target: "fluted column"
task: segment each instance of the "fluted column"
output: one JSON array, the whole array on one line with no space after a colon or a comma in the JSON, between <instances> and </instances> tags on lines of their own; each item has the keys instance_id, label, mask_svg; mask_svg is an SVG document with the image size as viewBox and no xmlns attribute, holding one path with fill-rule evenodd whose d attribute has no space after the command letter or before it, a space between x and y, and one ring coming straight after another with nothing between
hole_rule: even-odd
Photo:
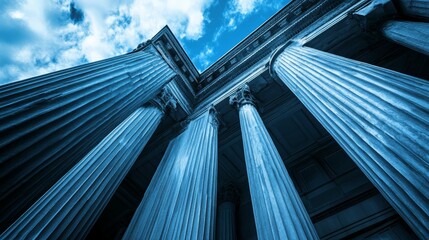
<instances>
[{"instance_id":1,"label":"fluted column","mask_svg":"<svg viewBox=\"0 0 429 240\"><path fill-rule=\"evenodd\" d=\"M247 85L246 85L230 98L230 103L238 107L245 157L246 166L257 232L258 239L318 239L318 236L297 191L271 138L255 107L253 98Z\"/></svg>"},{"instance_id":2,"label":"fluted column","mask_svg":"<svg viewBox=\"0 0 429 240\"><path fill-rule=\"evenodd\" d=\"M429 45L427 40L429 36L429 23L421 22L397 20L389 20L397 16L397 9L392 0L373 0L366 6L353 13L353 17L358 21L363 30L371 32L375 29L380 29L382 35L388 39L396 43L422 53L428 55L429 55ZM428 4L429 0L426 0ZM429 10L429 4L428 6L428 12Z\"/></svg>"},{"instance_id":3,"label":"fluted column","mask_svg":"<svg viewBox=\"0 0 429 240\"><path fill-rule=\"evenodd\" d=\"M396 0L395 2L397 3L400 10L403 14L413 17L429 20L429 0Z\"/></svg>"},{"instance_id":4,"label":"fluted column","mask_svg":"<svg viewBox=\"0 0 429 240\"><path fill-rule=\"evenodd\" d=\"M397 21L388 21L384 23L381 29L383 35L390 40L404 46L427 55L429 55L429 23L419 22Z\"/></svg>"},{"instance_id":5,"label":"fluted column","mask_svg":"<svg viewBox=\"0 0 429 240\"><path fill-rule=\"evenodd\" d=\"M155 50L143 50L141 51L87 64L0 86L0 213L0 229L4 229L18 217L72 167L105 137L113 129L145 102L154 97L175 74Z\"/></svg>"},{"instance_id":6,"label":"fluted column","mask_svg":"<svg viewBox=\"0 0 429 240\"><path fill-rule=\"evenodd\" d=\"M214 235L217 174L217 123L214 113L210 110L191 122L185 131L170 143L144 196L125 234L123 239L213 239Z\"/></svg>"},{"instance_id":7,"label":"fluted column","mask_svg":"<svg viewBox=\"0 0 429 240\"><path fill-rule=\"evenodd\" d=\"M216 225L216 239L221 240L233 240L237 239L236 232L236 206L238 203L239 198L237 190L232 186L228 185L219 196L219 204L217 208Z\"/></svg>"},{"instance_id":8,"label":"fluted column","mask_svg":"<svg viewBox=\"0 0 429 240\"><path fill-rule=\"evenodd\" d=\"M421 238L429 237L429 167L429 82L427 81L368 64L341 57L307 47L290 46L283 50L279 50L272 60L272 68L279 77L337 141L390 203Z\"/></svg>"},{"instance_id":9,"label":"fluted column","mask_svg":"<svg viewBox=\"0 0 429 240\"><path fill-rule=\"evenodd\" d=\"M160 122L167 104L175 103L165 91L152 104L138 109L120 124L74 167L62 178L28 210L0 236L0 239L83 239L86 235L134 163Z\"/></svg>"}]
</instances>

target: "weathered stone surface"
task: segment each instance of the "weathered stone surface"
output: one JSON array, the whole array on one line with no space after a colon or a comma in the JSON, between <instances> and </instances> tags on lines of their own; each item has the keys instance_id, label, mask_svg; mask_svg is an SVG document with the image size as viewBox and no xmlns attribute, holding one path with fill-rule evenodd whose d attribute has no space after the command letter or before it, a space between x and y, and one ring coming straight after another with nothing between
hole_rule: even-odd
<instances>
[{"instance_id":1,"label":"weathered stone surface","mask_svg":"<svg viewBox=\"0 0 429 240\"><path fill-rule=\"evenodd\" d=\"M403 218L423 240L429 234L429 155L429 82L424 80L368 64L341 57L307 47L290 46L285 49L276 58L272 67L277 75L290 89L336 140Z\"/></svg>"},{"instance_id":2,"label":"weathered stone surface","mask_svg":"<svg viewBox=\"0 0 429 240\"><path fill-rule=\"evenodd\" d=\"M3 239L29 238L34 239L83 239L86 235L116 190L159 124L163 115L162 110L156 107L150 106L138 109L117 127L61 179L12 225L0 236Z\"/></svg>"},{"instance_id":3,"label":"weathered stone surface","mask_svg":"<svg viewBox=\"0 0 429 240\"><path fill-rule=\"evenodd\" d=\"M429 23L419 22L395 21L388 21L382 26L381 30L384 36L392 41L421 53L429 55Z\"/></svg>"},{"instance_id":4,"label":"weathered stone surface","mask_svg":"<svg viewBox=\"0 0 429 240\"><path fill-rule=\"evenodd\" d=\"M214 239L217 180L217 122L213 113L208 111L197 119L192 120L184 132L171 142L139 206L125 234L123 239Z\"/></svg>"},{"instance_id":5,"label":"weathered stone surface","mask_svg":"<svg viewBox=\"0 0 429 240\"><path fill-rule=\"evenodd\" d=\"M258 238L261 239L318 239L318 236L297 191L273 142L253 103L249 88L246 85L230 98L230 103L238 107L245 156L246 166L254 214Z\"/></svg>"},{"instance_id":6,"label":"weathered stone surface","mask_svg":"<svg viewBox=\"0 0 429 240\"><path fill-rule=\"evenodd\" d=\"M0 86L0 165L0 226L2 231L15 220L72 167L104 138L112 130L145 102L154 97L161 88L175 75L170 68L156 52L145 50L75 67L44 75Z\"/></svg>"}]
</instances>

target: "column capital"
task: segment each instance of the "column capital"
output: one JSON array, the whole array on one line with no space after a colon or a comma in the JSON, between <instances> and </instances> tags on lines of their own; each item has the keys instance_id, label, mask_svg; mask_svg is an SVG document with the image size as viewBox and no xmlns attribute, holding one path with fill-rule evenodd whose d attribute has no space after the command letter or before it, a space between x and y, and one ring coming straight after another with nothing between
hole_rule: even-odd
<instances>
[{"instance_id":1,"label":"column capital","mask_svg":"<svg viewBox=\"0 0 429 240\"><path fill-rule=\"evenodd\" d=\"M209 113L212 117L210 123L215 127L219 127L220 123L219 118L219 114L215 107L213 106L215 105L211 105L208 111L209 111Z\"/></svg>"},{"instance_id":2,"label":"column capital","mask_svg":"<svg viewBox=\"0 0 429 240\"><path fill-rule=\"evenodd\" d=\"M246 84L242 86L237 92L230 96L229 101L230 105L235 106L237 109L246 104L250 104L254 106L256 106L256 100L252 94L250 89L248 85Z\"/></svg>"},{"instance_id":3,"label":"column capital","mask_svg":"<svg viewBox=\"0 0 429 240\"><path fill-rule=\"evenodd\" d=\"M164 113L167 109L168 108L175 110L177 105L177 101L170 91L165 88L163 88L160 93L156 95L156 97L149 101L149 105L153 106L157 108Z\"/></svg>"},{"instance_id":4,"label":"column capital","mask_svg":"<svg viewBox=\"0 0 429 240\"><path fill-rule=\"evenodd\" d=\"M181 121L179 124L182 129L181 132L185 131L188 127L190 123L194 120L199 118L200 117L204 114L208 114L211 116L209 120L209 122L213 127L218 128L221 123L220 124L221 121L219 119L219 114L214 105L212 105L209 107L201 113L197 115L193 115Z\"/></svg>"}]
</instances>

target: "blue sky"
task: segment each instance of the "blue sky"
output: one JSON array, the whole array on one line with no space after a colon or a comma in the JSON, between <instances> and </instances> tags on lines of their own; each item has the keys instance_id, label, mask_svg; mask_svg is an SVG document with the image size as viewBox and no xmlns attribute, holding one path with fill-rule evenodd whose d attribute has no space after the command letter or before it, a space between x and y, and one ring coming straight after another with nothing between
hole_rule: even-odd
<instances>
[{"instance_id":1,"label":"blue sky","mask_svg":"<svg viewBox=\"0 0 429 240\"><path fill-rule=\"evenodd\" d=\"M198 69L202 71L224 54L271 16L289 2L289 0L272 1L268 0L132 0L19 0L15 1L5 0L0 0L0 84L6 83L78 65L84 63L96 61L128 52L144 41L156 34L164 26L168 24Z\"/></svg>"}]
</instances>

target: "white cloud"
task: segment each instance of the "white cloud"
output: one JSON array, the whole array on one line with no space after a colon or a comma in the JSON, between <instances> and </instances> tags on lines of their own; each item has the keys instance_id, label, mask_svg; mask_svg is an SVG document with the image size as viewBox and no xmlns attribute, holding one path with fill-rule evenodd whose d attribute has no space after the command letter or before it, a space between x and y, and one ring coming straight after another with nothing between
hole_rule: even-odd
<instances>
[{"instance_id":1,"label":"white cloud","mask_svg":"<svg viewBox=\"0 0 429 240\"><path fill-rule=\"evenodd\" d=\"M225 23L215 32L213 40L216 43L218 39L224 32L236 30L237 26L247 17L252 14L257 12L261 6L268 6L267 0L232 0L228 2L226 10L223 15L225 19Z\"/></svg>"},{"instance_id":2,"label":"white cloud","mask_svg":"<svg viewBox=\"0 0 429 240\"><path fill-rule=\"evenodd\" d=\"M206 45L203 51L200 52L197 56L192 59L195 62L199 62L203 69L199 69L197 70L201 71L207 67L210 63L210 57L212 57L214 55L213 48Z\"/></svg>"},{"instance_id":3,"label":"white cloud","mask_svg":"<svg viewBox=\"0 0 429 240\"><path fill-rule=\"evenodd\" d=\"M165 25L169 25L172 30L180 39L193 40L199 39L204 33L204 26L207 20L207 11L213 0L191 0L187 1L169 0L158 1L146 0L91 0L75 0L75 10L83 12L83 18L72 21L70 17L70 0L42 1L36 0L26 0L0 7L0 55L0 84L33 76L73 66L122 54L134 48L140 43L153 36ZM2 31L3 24L9 26L10 33L15 35L19 29L23 32L21 40L7 38ZM33 36L30 40L24 36Z\"/></svg>"},{"instance_id":4,"label":"white cloud","mask_svg":"<svg viewBox=\"0 0 429 240\"><path fill-rule=\"evenodd\" d=\"M257 11L264 2L264 0L232 0L229 5L228 9L225 13L225 18L229 20L228 24L228 28L235 30L236 28L236 24L238 24L242 22L247 16Z\"/></svg>"},{"instance_id":5,"label":"white cloud","mask_svg":"<svg viewBox=\"0 0 429 240\"><path fill-rule=\"evenodd\" d=\"M225 20L224 24L216 31L213 38L213 42L217 42L219 37L226 32L231 32L237 29L237 26L243 22L246 18L257 13L259 11L265 9L278 9L286 3L291 0L281 0L277 1L263 0L230 0L228 3L223 15Z\"/></svg>"},{"instance_id":6,"label":"white cloud","mask_svg":"<svg viewBox=\"0 0 429 240\"><path fill-rule=\"evenodd\" d=\"M232 4L235 12L237 12L243 15L246 15L252 13L258 5L259 5L264 1L260 0L234 0Z\"/></svg>"},{"instance_id":7,"label":"white cloud","mask_svg":"<svg viewBox=\"0 0 429 240\"><path fill-rule=\"evenodd\" d=\"M20 20L24 18L24 14L22 12L18 11L11 11L9 14L12 19Z\"/></svg>"}]
</instances>

